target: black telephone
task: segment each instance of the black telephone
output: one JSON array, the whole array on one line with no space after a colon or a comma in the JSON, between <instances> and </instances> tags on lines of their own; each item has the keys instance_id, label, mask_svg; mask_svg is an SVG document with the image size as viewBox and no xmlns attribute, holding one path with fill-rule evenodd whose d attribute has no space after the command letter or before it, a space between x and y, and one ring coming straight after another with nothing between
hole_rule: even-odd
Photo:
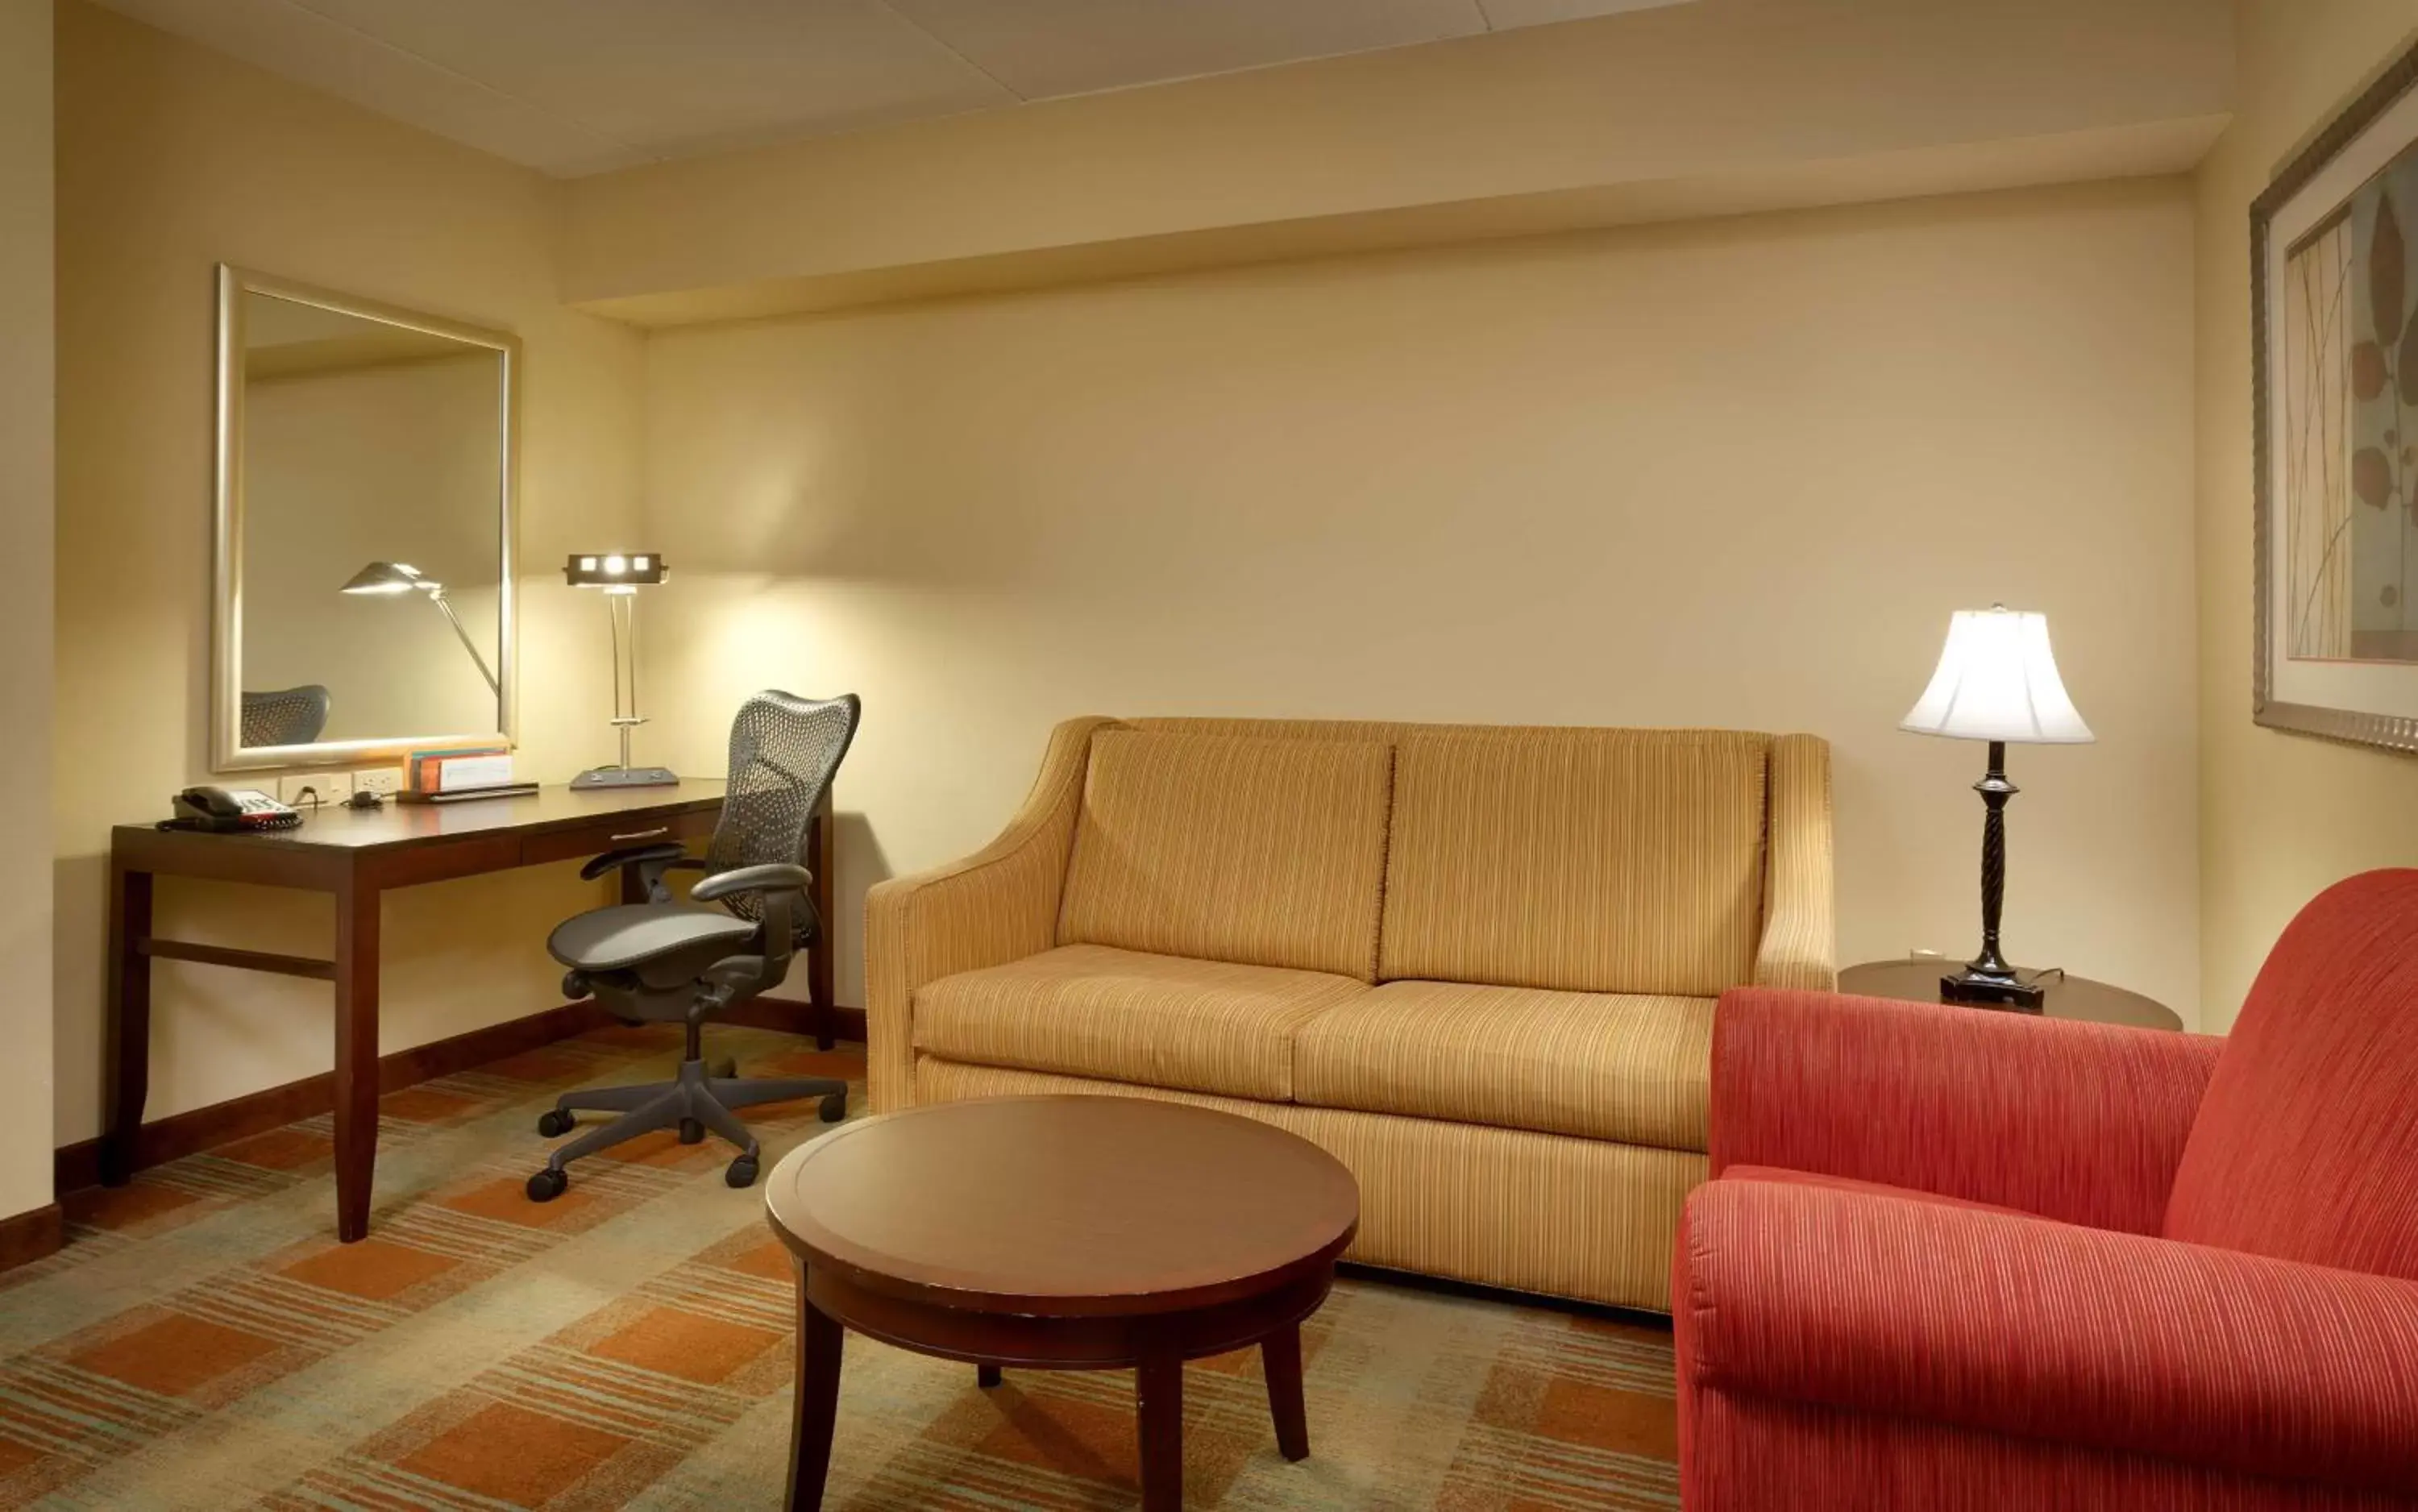
<instances>
[{"instance_id":1,"label":"black telephone","mask_svg":"<svg viewBox=\"0 0 2418 1512\"><path fill-rule=\"evenodd\" d=\"M266 794L253 790L230 790L209 786L191 787L176 795L172 802L175 817L163 827L225 832L251 832L296 828L302 822L301 814Z\"/></svg>"}]
</instances>

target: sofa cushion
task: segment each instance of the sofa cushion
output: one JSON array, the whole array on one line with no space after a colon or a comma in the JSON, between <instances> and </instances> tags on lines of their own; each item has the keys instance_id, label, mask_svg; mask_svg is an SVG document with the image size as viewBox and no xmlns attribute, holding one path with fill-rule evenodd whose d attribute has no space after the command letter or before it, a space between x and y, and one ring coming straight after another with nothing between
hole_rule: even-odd
<instances>
[{"instance_id":1,"label":"sofa cushion","mask_svg":"<svg viewBox=\"0 0 2418 1512\"><path fill-rule=\"evenodd\" d=\"M1708 997L1751 980L1761 923L1767 736L1742 732L1532 728L1409 735L1398 747L1379 976L1584 991Z\"/></svg>"},{"instance_id":2,"label":"sofa cushion","mask_svg":"<svg viewBox=\"0 0 2418 1512\"><path fill-rule=\"evenodd\" d=\"M1278 1101L1292 1097L1293 1040L1298 1029L1327 1008L1370 991L1360 981L1336 975L1174 957L1086 944L1064 946L1011 963L942 978L913 993L913 1043L918 1050L961 1061Z\"/></svg>"},{"instance_id":3,"label":"sofa cushion","mask_svg":"<svg viewBox=\"0 0 2418 1512\"><path fill-rule=\"evenodd\" d=\"M1676 997L1597 995L1429 982L1394 982L1327 1008L1299 1032L1294 1053L1293 1099L1306 1105L1401 1114L1609 1139L1679 1151L1705 1151L1714 1000Z\"/></svg>"},{"instance_id":4,"label":"sofa cushion","mask_svg":"<svg viewBox=\"0 0 2418 1512\"><path fill-rule=\"evenodd\" d=\"M1059 924L1060 944L1089 943L1170 955L1342 974L1367 981L1373 977L1390 794L1392 749L1379 742L1271 740L1108 729L1094 735Z\"/></svg>"}]
</instances>

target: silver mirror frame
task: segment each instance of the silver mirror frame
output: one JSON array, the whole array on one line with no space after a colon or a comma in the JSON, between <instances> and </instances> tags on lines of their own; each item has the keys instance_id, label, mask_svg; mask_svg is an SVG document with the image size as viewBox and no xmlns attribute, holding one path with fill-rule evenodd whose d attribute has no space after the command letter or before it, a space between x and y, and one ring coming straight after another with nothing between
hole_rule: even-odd
<instances>
[{"instance_id":1,"label":"silver mirror frame","mask_svg":"<svg viewBox=\"0 0 2418 1512\"><path fill-rule=\"evenodd\" d=\"M218 268L217 392L211 689L211 771L231 771L274 768L341 766L400 756L414 748L486 742L516 745L516 573L519 339L511 333L468 325L222 263ZM497 681L498 729L473 731L401 732L389 736L297 745L245 747L241 742L241 646L243 605L245 295L254 293L488 348L501 358Z\"/></svg>"}]
</instances>

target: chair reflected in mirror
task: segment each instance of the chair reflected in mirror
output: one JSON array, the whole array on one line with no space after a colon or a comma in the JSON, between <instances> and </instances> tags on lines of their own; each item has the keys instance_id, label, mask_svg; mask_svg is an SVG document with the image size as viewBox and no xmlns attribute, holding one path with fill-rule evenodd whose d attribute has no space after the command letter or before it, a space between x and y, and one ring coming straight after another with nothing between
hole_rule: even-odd
<instances>
[{"instance_id":1,"label":"chair reflected in mirror","mask_svg":"<svg viewBox=\"0 0 2418 1512\"><path fill-rule=\"evenodd\" d=\"M328 721L330 700L329 690L321 684L308 684L282 690L241 693L240 699L240 739L244 747L270 747L308 744L317 741Z\"/></svg>"}]
</instances>

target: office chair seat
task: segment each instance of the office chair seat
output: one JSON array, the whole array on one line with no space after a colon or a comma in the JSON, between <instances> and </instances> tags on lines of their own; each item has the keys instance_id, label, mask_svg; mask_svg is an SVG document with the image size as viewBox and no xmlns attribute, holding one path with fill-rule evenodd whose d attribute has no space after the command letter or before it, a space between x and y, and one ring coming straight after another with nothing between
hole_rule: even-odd
<instances>
[{"instance_id":1,"label":"office chair seat","mask_svg":"<svg viewBox=\"0 0 2418 1512\"><path fill-rule=\"evenodd\" d=\"M560 924L548 939L547 949L557 961L574 970L599 971L621 970L709 943L736 944L753 938L758 924L718 909L709 909L675 904L636 904L604 908L581 914Z\"/></svg>"}]
</instances>

